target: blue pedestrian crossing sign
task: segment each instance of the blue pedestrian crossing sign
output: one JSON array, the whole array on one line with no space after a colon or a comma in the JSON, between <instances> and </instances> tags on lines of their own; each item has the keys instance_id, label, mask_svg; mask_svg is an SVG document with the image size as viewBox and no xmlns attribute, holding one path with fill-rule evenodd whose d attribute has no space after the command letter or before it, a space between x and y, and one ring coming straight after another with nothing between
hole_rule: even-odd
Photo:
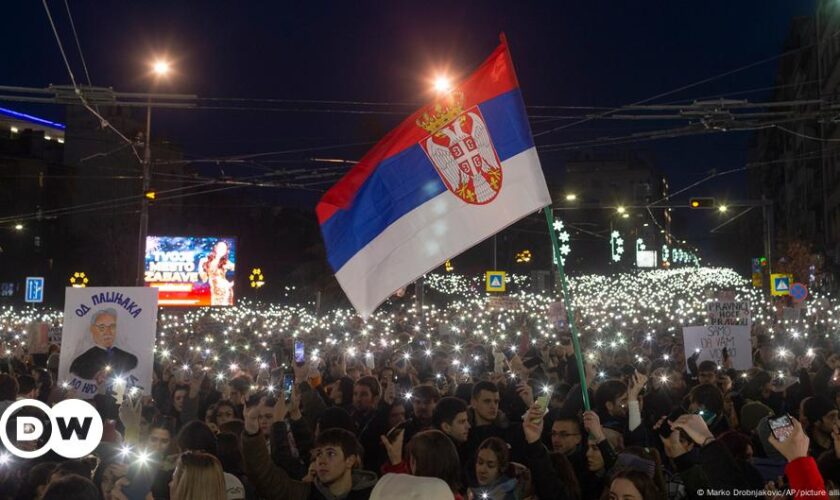
<instances>
[{"instance_id":1,"label":"blue pedestrian crossing sign","mask_svg":"<svg viewBox=\"0 0 840 500\"><path fill-rule=\"evenodd\" d=\"M503 271L486 271L486 292L505 292L506 273Z\"/></svg>"},{"instance_id":2,"label":"blue pedestrian crossing sign","mask_svg":"<svg viewBox=\"0 0 840 500\"><path fill-rule=\"evenodd\" d=\"M770 282L771 284L771 295L778 296L790 295L791 279L790 275L786 274L772 274Z\"/></svg>"},{"instance_id":3,"label":"blue pedestrian crossing sign","mask_svg":"<svg viewBox=\"0 0 840 500\"><path fill-rule=\"evenodd\" d=\"M25 303L42 303L44 299L44 283L45 281L43 277L26 277L25 296Z\"/></svg>"}]
</instances>

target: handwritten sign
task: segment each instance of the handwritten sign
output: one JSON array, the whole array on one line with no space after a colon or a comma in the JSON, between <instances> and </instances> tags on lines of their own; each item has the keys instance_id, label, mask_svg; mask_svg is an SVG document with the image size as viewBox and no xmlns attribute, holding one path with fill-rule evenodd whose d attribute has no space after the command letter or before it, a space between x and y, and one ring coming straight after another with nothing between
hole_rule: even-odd
<instances>
[{"instance_id":1,"label":"handwritten sign","mask_svg":"<svg viewBox=\"0 0 840 500\"><path fill-rule=\"evenodd\" d=\"M752 355L750 333L750 325L707 325L705 326L695 326L683 327L684 345L686 359L698 352L697 363L707 360L712 360L720 366L723 364L723 349L726 348L728 354L733 362L732 367L737 370L746 370L752 367Z\"/></svg>"},{"instance_id":2,"label":"handwritten sign","mask_svg":"<svg viewBox=\"0 0 840 500\"><path fill-rule=\"evenodd\" d=\"M153 350L156 330L158 298L157 289L144 287L95 287L91 288L66 288L63 330L60 337L59 380L75 390L80 398L90 399L100 392L116 392L117 387L123 390L134 388L144 394L150 394L152 378Z\"/></svg>"},{"instance_id":3,"label":"handwritten sign","mask_svg":"<svg viewBox=\"0 0 840 500\"><path fill-rule=\"evenodd\" d=\"M751 315L748 301L719 300L710 302L706 306L707 311L708 325L736 325L749 326L751 323Z\"/></svg>"}]
</instances>

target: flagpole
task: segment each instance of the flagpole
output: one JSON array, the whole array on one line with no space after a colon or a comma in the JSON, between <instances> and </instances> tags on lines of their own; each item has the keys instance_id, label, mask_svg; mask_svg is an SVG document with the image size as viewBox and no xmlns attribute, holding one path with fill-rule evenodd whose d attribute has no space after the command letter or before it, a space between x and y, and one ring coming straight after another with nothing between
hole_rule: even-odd
<instances>
[{"instance_id":1,"label":"flagpole","mask_svg":"<svg viewBox=\"0 0 840 500\"><path fill-rule=\"evenodd\" d=\"M577 327L574 320L574 313L567 280L562 262L557 235L554 229L554 219L552 210L550 206L545 206L544 211L551 239L556 265L560 278L563 299L567 315L567 320L571 330L572 341L579 375L583 402L585 410L590 410L590 404L585 372L584 362L580 347Z\"/></svg>"}]
</instances>

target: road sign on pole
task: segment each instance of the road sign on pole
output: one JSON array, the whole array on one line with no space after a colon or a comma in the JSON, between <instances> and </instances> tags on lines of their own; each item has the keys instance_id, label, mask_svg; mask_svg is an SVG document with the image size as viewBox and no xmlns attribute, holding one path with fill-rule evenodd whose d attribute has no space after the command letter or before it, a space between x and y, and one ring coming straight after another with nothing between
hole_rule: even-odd
<instances>
[{"instance_id":1,"label":"road sign on pole","mask_svg":"<svg viewBox=\"0 0 840 500\"><path fill-rule=\"evenodd\" d=\"M778 296L784 296L790 294L791 282L791 276L787 274L771 274L771 295Z\"/></svg>"},{"instance_id":2,"label":"road sign on pole","mask_svg":"<svg viewBox=\"0 0 840 500\"><path fill-rule=\"evenodd\" d=\"M793 299L798 302L804 300L808 295L808 288L804 284L800 283L795 283L790 286L790 294Z\"/></svg>"},{"instance_id":3,"label":"road sign on pole","mask_svg":"<svg viewBox=\"0 0 840 500\"><path fill-rule=\"evenodd\" d=\"M505 292L506 289L505 284L506 273L503 271L486 271L486 292Z\"/></svg>"},{"instance_id":4,"label":"road sign on pole","mask_svg":"<svg viewBox=\"0 0 840 500\"><path fill-rule=\"evenodd\" d=\"M26 277L25 296L25 303L42 303L44 298L44 285L45 279L42 277Z\"/></svg>"}]
</instances>

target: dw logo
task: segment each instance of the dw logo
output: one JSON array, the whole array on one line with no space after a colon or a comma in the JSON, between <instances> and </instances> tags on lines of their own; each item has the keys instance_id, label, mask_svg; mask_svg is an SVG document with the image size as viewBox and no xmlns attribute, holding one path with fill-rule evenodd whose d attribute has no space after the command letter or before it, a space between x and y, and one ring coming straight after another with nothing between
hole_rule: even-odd
<instances>
[{"instance_id":1,"label":"dw logo","mask_svg":"<svg viewBox=\"0 0 840 500\"><path fill-rule=\"evenodd\" d=\"M77 399L69 399L60 402L51 408L41 401L30 399L16 401L0 416L0 441L11 454L24 459L37 458L52 450L57 454L69 459L80 458L89 454L99 445L103 434L103 423L100 415L92 405ZM32 407L47 415L50 426L45 430L44 420L33 415ZM37 449L39 441L45 443ZM49 431L49 436L44 437L45 431ZM8 425L11 418L13 425Z\"/></svg>"}]
</instances>

